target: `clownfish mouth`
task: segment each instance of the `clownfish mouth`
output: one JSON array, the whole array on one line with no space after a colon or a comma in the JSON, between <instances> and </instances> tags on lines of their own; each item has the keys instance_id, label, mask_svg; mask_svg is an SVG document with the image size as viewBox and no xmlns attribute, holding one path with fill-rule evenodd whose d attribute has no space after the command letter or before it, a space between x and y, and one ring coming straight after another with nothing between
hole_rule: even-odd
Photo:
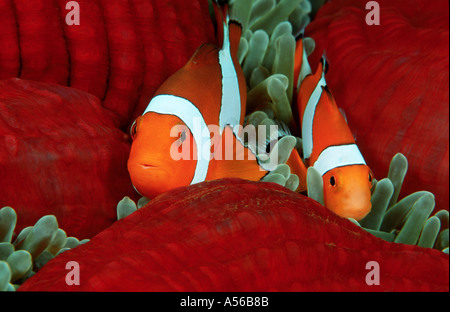
<instances>
[{"instance_id":1,"label":"clownfish mouth","mask_svg":"<svg viewBox=\"0 0 450 312\"><path fill-rule=\"evenodd\" d=\"M157 166L149 164L140 164L141 167L145 169L157 168Z\"/></svg>"}]
</instances>

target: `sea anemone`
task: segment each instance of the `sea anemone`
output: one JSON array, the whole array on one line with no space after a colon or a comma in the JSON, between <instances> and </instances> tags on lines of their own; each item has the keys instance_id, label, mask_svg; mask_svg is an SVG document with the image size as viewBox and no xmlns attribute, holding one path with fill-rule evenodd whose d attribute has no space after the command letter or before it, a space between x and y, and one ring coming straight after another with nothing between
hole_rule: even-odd
<instances>
[{"instance_id":1,"label":"sea anemone","mask_svg":"<svg viewBox=\"0 0 450 312\"><path fill-rule=\"evenodd\" d=\"M242 24L243 32L238 53L238 57L244 72L248 86L247 113L249 114L259 110L264 111L271 118L280 121L293 128L293 116L291 107L294 91L294 58L296 46L296 36L305 28L310 21L311 3L307 0L300 0L290 1L282 0L277 2L273 1L231 1L231 17L236 19ZM305 42L307 53L311 54L314 49L314 41L310 38L306 38Z\"/></svg>"},{"instance_id":2,"label":"sea anemone","mask_svg":"<svg viewBox=\"0 0 450 312\"><path fill-rule=\"evenodd\" d=\"M390 243L377 238L310 199L274 183L253 182L235 178L229 178L204 182L171 190L158 196L143 207L118 221L91 239L88 243L63 253L50 262L20 287L20 291L245 291L448 291L448 255L436 250L403 244ZM381 269L381 283L377 286L369 285L364 278L367 274L366 266L369 261L376 261ZM70 260L78 263L82 282L78 285L66 284L67 271L65 267ZM125 200L120 206L127 206L132 202Z\"/></svg>"},{"instance_id":3,"label":"sea anemone","mask_svg":"<svg viewBox=\"0 0 450 312\"><path fill-rule=\"evenodd\" d=\"M15 210L10 207L3 207L0 211L0 291L14 291L26 280L37 272L50 260L67 250L89 241L88 239L80 240L74 237L67 237L66 232L58 227L58 223L55 215L46 215L39 219L34 226L25 227L16 237L14 231L16 225L17 217Z\"/></svg>"}]
</instances>

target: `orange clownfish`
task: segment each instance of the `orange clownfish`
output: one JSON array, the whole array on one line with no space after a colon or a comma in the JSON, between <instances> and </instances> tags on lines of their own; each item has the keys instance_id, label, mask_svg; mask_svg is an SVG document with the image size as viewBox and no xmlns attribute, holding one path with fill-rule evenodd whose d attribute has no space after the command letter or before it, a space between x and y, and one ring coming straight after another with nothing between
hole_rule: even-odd
<instances>
[{"instance_id":1,"label":"orange clownfish","mask_svg":"<svg viewBox=\"0 0 450 312\"><path fill-rule=\"evenodd\" d=\"M214 7L222 42L221 48L211 44L202 44L185 66L166 80L156 92L142 116L138 117L131 128L133 140L128 162L128 168L133 186L142 195L150 198L176 187L227 177L238 177L249 180L257 181L264 177L268 171L263 169L255 157L251 157L252 151L244 145L240 139L238 127L243 124L245 115L247 94L245 78L237 58L237 52L242 30L240 24L229 19L227 3L220 5L214 1ZM212 156L228 154L229 150L225 150L225 137L232 139L235 150L232 159ZM182 161L173 155L189 150L187 157L183 157ZM211 132L209 125L217 125L218 131Z\"/></svg>"},{"instance_id":2,"label":"orange clownfish","mask_svg":"<svg viewBox=\"0 0 450 312\"><path fill-rule=\"evenodd\" d=\"M306 167L312 166L322 175L323 183L324 205L340 216L360 220L366 216L371 210L371 191L373 176L356 144L345 118L338 108L325 80L325 76L328 66L324 56L321 61L315 74L312 73L303 44L303 39L299 39L297 45L295 71L298 76L297 106L300 117L303 149L303 155Z\"/></svg>"}]
</instances>

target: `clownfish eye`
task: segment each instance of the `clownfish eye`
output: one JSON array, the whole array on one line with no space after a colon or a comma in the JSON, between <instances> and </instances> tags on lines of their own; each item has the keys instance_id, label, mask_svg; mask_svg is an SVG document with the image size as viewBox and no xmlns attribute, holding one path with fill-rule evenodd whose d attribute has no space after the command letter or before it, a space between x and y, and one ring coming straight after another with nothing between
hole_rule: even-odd
<instances>
[{"instance_id":1,"label":"clownfish eye","mask_svg":"<svg viewBox=\"0 0 450 312\"><path fill-rule=\"evenodd\" d=\"M180 134L180 141L183 142L186 140L187 136L186 132L184 129Z\"/></svg>"},{"instance_id":2,"label":"clownfish eye","mask_svg":"<svg viewBox=\"0 0 450 312\"><path fill-rule=\"evenodd\" d=\"M330 179L330 185L334 187L335 185L336 187L336 180L334 176L331 176Z\"/></svg>"},{"instance_id":3,"label":"clownfish eye","mask_svg":"<svg viewBox=\"0 0 450 312\"><path fill-rule=\"evenodd\" d=\"M130 129L130 134L133 140L134 140L137 132L137 125L136 121L134 121Z\"/></svg>"}]
</instances>

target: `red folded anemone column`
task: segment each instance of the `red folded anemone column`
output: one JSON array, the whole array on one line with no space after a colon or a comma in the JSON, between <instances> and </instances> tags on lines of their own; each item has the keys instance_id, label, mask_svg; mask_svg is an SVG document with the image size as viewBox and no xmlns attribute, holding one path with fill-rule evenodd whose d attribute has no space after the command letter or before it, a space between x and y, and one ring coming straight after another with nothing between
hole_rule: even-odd
<instances>
[{"instance_id":1,"label":"red folded anemone column","mask_svg":"<svg viewBox=\"0 0 450 312\"><path fill-rule=\"evenodd\" d=\"M159 196L129 216L120 220L85 244L63 253L51 261L18 289L26 291L255 291L449 291L449 277L448 255L440 251L408 245L391 243L376 238L351 222L334 214L316 202L276 184L264 182L252 182L232 178L202 183L173 190ZM79 264L80 285L68 285L66 265L70 260ZM370 285L372 264L377 263L379 270L379 285Z\"/></svg>"},{"instance_id":2,"label":"red folded anemone column","mask_svg":"<svg viewBox=\"0 0 450 312\"><path fill-rule=\"evenodd\" d=\"M41 217L48 214L54 214L57 218L60 228L64 229L69 236L75 236L81 239L90 237L109 226L116 219L116 203L125 196L135 195L126 167L130 146L126 135L115 127L113 122L97 98L85 92L55 84L41 83L13 78L0 81L0 207L11 206L16 210L18 216L16 234L21 228L33 225Z\"/></svg>"},{"instance_id":3,"label":"red folded anemone column","mask_svg":"<svg viewBox=\"0 0 450 312\"><path fill-rule=\"evenodd\" d=\"M163 81L185 64L200 45L206 42L216 42L208 8L208 1L200 0L185 1L181 0L127 0L123 1L87 0L77 0L79 11L74 11L75 7L65 6L70 2L65 0L0 0L0 79L15 77L70 86L98 96L109 111L117 127L124 131L138 115L143 113L153 94ZM74 25L66 22L66 17L79 13L80 25Z\"/></svg>"}]
</instances>

